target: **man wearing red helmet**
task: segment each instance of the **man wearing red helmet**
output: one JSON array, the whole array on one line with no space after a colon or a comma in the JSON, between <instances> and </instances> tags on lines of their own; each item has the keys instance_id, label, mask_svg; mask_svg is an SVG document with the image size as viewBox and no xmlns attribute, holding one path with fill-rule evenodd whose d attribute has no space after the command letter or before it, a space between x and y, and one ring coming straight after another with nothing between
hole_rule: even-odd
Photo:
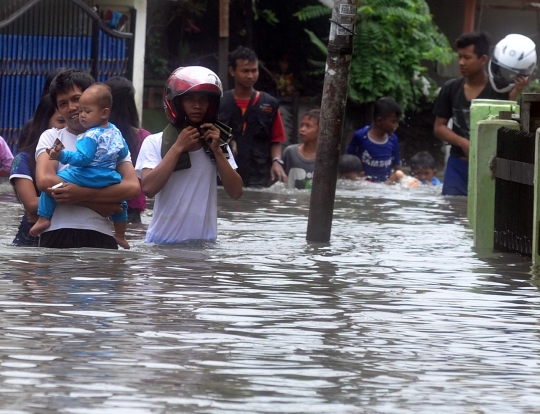
<instances>
[{"instance_id":1,"label":"man wearing red helmet","mask_svg":"<svg viewBox=\"0 0 540 414\"><path fill-rule=\"evenodd\" d=\"M238 163L238 171L243 180L244 186L265 187L277 181L287 182L287 176L283 168L281 144L286 139L283 124L279 110L279 101L267 93L254 90L254 86L258 79L259 73L257 56L254 51L245 47L239 47L229 55L229 73L234 78L235 84L234 89L226 92L221 102L218 119L232 128L234 152Z\"/></svg>"},{"instance_id":2,"label":"man wearing red helmet","mask_svg":"<svg viewBox=\"0 0 540 414\"><path fill-rule=\"evenodd\" d=\"M217 236L217 173L224 188L230 198L237 199L242 195L242 179L235 170L237 166L231 151L222 138L222 131L216 126L217 114L222 93L221 82L215 73L206 68L198 66L177 68L170 76L166 83L164 93L164 108L170 122L163 132L148 136L143 143L138 157L135 169L142 182L143 191L147 197L155 197L152 221L148 228L145 240L148 243L176 243L191 240L215 240Z\"/></svg>"}]
</instances>

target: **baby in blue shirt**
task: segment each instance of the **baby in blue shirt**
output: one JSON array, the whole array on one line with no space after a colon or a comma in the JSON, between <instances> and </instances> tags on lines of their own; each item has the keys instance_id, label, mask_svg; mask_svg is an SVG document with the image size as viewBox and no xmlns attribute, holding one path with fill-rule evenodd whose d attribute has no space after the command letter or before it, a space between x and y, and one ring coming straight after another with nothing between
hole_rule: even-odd
<instances>
[{"instance_id":1,"label":"baby in blue shirt","mask_svg":"<svg viewBox=\"0 0 540 414\"><path fill-rule=\"evenodd\" d=\"M435 159L433 157L428 151L423 151L416 154L412 157L410 161L411 167L411 175L420 181L421 184L434 185L439 185L441 184L440 180L436 177L437 172Z\"/></svg>"},{"instance_id":2,"label":"baby in blue shirt","mask_svg":"<svg viewBox=\"0 0 540 414\"><path fill-rule=\"evenodd\" d=\"M109 121L110 109L112 105L112 96L110 88L102 83L95 83L86 89L79 98L79 119L82 126L88 128L86 132L77 136L76 152L63 150L63 146L58 139L54 147L48 150L49 158L71 167L58 172L58 176L64 180L57 186L63 186L64 182L73 183L84 187L95 188L106 187L121 182L121 176L116 170L117 162L129 156L128 146L119 130ZM38 207L38 220L29 233L34 236L38 236L50 226L56 203L55 199L45 192L41 192ZM122 204L123 209L122 213L117 213L111 216L115 230L114 236L117 242L122 247L129 250L130 246L125 237L125 233L127 226L127 204L124 200Z\"/></svg>"}]
</instances>

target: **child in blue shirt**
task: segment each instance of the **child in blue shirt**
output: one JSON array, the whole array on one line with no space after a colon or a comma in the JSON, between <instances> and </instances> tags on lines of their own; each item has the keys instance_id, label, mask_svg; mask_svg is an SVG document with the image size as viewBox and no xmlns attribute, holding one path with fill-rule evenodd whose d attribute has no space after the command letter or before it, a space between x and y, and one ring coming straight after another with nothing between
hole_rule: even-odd
<instances>
[{"instance_id":1,"label":"child in blue shirt","mask_svg":"<svg viewBox=\"0 0 540 414\"><path fill-rule=\"evenodd\" d=\"M427 151L423 151L416 154L412 157L410 162L411 166L411 175L420 181L420 183L430 185L440 185L441 183L439 179L435 176L437 173L435 160L431 154Z\"/></svg>"},{"instance_id":2,"label":"child in blue shirt","mask_svg":"<svg viewBox=\"0 0 540 414\"><path fill-rule=\"evenodd\" d=\"M399 125L399 120L402 112L398 104L391 98L385 97L378 100L374 106L373 124L356 131L347 149L347 154L355 155L360 158L365 176L369 181L391 184L399 180L395 173L401 170L401 163L398 139L394 133Z\"/></svg>"},{"instance_id":3,"label":"child in blue shirt","mask_svg":"<svg viewBox=\"0 0 540 414\"><path fill-rule=\"evenodd\" d=\"M112 96L110 88L102 83L95 83L86 89L79 98L79 121L83 127L87 128L86 132L78 136L76 144L77 151L63 151L61 143L48 150L49 158L73 167L61 171L57 174L66 182L73 183L84 187L95 188L106 187L121 182L121 176L116 170L117 161L126 158L129 153L128 146L119 130L109 121L110 109L112 105ZM56 203L55 199L45 192L41 192L38 207L38 219L36 223L30 230L31 236L38 236L50 226ZM114 224L115 232L114 236L117 242L122 248L130 249L129 244L125 238L125 233L127 226L127 204L124 200L122 204L123 209L122 213L115 213L111 218ZM64 184L59 182L59 186Z\"/></svg>"}]
</instances>

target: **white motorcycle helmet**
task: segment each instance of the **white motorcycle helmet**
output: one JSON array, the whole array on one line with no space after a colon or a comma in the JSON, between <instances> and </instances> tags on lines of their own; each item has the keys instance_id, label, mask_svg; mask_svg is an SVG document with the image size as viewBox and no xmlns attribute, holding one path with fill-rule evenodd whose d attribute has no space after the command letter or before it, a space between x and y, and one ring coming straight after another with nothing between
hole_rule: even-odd
<instances>
[{"instance_id":1,"label":"white motorcycle helmet","mask_svg":"<svg viewBox=\"0 0 540 414\"><path fill-rule=\"evenodd\" d=\"M513 81L515 77L520 76L529 77L535 69L537 58L535 44L530 38L519 34L509 34L496 45L491 59L488 65L488 70L490 82L494 90L501 93L508 92L513 89L515 84Z\"/></svg>"}]
</instances>

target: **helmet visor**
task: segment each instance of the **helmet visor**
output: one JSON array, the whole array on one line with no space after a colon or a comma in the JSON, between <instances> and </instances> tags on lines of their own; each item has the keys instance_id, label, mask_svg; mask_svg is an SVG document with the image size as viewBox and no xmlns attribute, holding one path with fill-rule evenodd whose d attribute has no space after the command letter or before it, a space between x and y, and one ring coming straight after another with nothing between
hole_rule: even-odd
<instances>
[{"instance_id":1,"label":"helmet visor","mask_svg":"<svg viewBox=\"0 0 540 414\"><path fill-rule=\"evenodd\" d=\"M517 71L509 69L496 63L491 60L490 67L490 73L492 81L497 90L503 90L514 85L514 79L520 75Z\"/></svg>"}]
</instances>

